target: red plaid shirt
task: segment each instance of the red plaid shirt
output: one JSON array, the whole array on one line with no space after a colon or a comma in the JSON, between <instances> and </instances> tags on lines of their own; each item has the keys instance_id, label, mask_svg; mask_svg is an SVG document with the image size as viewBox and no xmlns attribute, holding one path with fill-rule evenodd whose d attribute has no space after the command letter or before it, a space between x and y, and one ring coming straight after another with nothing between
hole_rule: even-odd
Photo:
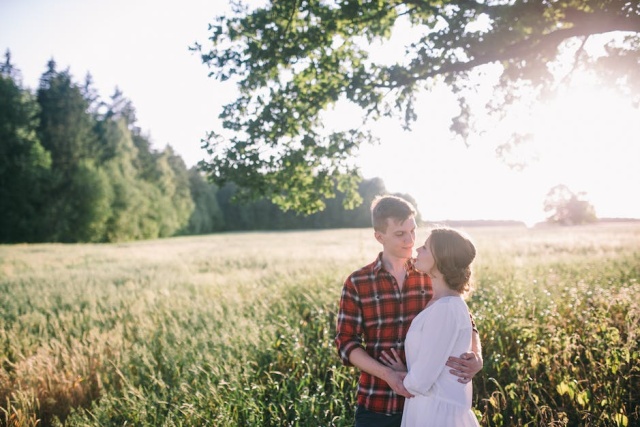
<instances>
[{"instance_id":1,"label":"red plaid shirt","mask_svg":"<svg viewBox=\"0 0 640 427\"><path fill-rule=\"evenodd\" d=\"M383 268L381 252L374 262L352 273L345 281L341 298L337 323L337 335L335 339L339 354L344 364L350 367L349 356L354 349L363 345L367 353L377 361L385 349L388 353L392 347L397 350L402 360L406 365L404 345L404 341L411 322L418 313L422 311L432 296L431 282L427 275L415 269L412 261L408 261L407 275L401 291L393 276ZM390 414L403 412L404 397L397 395L384 380L361 371L358 385L357 396L358 404L371 411Z\"/></svg>"}]
</instances>

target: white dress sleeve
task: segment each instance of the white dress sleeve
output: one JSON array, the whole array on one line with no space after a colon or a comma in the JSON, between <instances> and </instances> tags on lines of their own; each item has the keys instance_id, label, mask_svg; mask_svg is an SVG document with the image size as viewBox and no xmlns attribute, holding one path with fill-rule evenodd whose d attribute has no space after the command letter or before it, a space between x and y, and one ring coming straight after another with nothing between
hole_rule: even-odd
<instances>
[{"instance_id":1,"label":"white dress sleeve","mask_svg":"<svg viewBox=\"0 0 640 427\"><path fill-rule=\"evenodd\" d=\"M403 382L407 390L415 395L425 395L433 385L443 370L448 369L445 364L452 351L459 331L458 318L453 304L443 303L437 303L427 309L424 320L420 326L417 352L411 352L418 355L409 367L409 371Z\"/></svg>"}]
</instances>

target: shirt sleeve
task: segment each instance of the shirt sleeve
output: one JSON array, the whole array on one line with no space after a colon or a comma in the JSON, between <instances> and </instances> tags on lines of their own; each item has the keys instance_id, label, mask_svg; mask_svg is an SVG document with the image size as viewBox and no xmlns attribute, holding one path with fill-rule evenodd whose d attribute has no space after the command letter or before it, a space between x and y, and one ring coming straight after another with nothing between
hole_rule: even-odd
<instances>
[{"instance_id":1,"label":"shirt sleeve","mask_svg":"<svg viewBox=\"0 0 640 427\"><path fill-rule=\"evenodd\" d=\"M340 302L337 320L337 333L335 341L340 358L345 366L352 366L348 359L350 354L356 347L362 347L363 320L361 303L358 293L352 281L349 277L344 284Z\"/></svg>"},{"instance_id":2,"label":"shirt sleeve","mask_svg":"<svg viewBox=\"0 0 640 427\"><path fill-rule=\"evenodd\" d=\"M442 371L446 368L445 364L453 349L459 330L455 314L449 304L436 304L429 308L429 318L422 323L422 328L419 332L420 338L417 343L418 347L418 356L412 362L407 375L403 382L408 391L416 395L425 395L433 385Z\"/></svg>"}]
</instances>

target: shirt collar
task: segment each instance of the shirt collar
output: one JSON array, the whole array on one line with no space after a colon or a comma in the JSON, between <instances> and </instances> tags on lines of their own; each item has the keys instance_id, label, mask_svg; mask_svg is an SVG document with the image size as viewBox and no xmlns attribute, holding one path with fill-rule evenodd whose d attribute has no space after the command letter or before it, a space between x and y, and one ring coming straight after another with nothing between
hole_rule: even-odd
<instances>
[{"instance_id":1,"label":"shirt collar","mask_svg":"<svg viewBox=\"0 0 640 427\"><path fill-rule=\"evenodd\" d=\"M373 266L373 272L376 277L380 271L383 267L382 258L382 252L380 252Z\"/></svg>"}]
</instances>

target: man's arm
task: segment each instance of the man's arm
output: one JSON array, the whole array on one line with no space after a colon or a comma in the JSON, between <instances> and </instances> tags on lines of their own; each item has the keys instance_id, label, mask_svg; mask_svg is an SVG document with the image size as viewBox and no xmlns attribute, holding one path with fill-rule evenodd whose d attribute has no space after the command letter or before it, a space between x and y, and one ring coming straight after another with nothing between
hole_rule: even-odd
<instances>
[{"instance_id":1,"label":"man's arm","mask_svg":"<svg viewBox=\"0 0 640 427\"><path fill-rule=\"evenodd\" d=\"M403 380L407 373L396 371L389 367L382 364L371 357L363 348L359 347L352 350L349 356L349 362L359 369L369 374L379 378L386 382L393 389L396 394L409 398L414 397L404 388Z\"/></svg>"},{"instance_id":2,"label":"man's arm","mask_svg":"<svg viewBox=\"0 0 640 427\"><path fill-rule=\"evenodd\" d=\"M474 328L473 330L472 337L472 351L478 356L481 361L482 359L482 348L479 336L479 332ZM480 369L482 368L481 366Z\"/></svg>"},{"instance_id":3,"label":"man's arm","mask_svg":"<svg viewBox=\"0 0 640 427\"><path fill-rule=\"evenodd\" d=\"M482 349L478 331L474 328L472 335L472 352L463 353L460 357L450 357L445 365L451 368L450 373L459 377L458 382L463 383L469 383L475 375L483 368Z\"/></svg>"},{"instance_id":4,"label":"man's arm","mask_svg":"<svg viewBox=\"0 0 640 427\"><path fill-rule=\"evenodd\" d=\"M351 365L386 382L398 394L407 397L413 397L405 388L402 382L407 373L397 372L372 358L363 348L361 337L363 332L362 319L362 313L358 294L350 278L345 281L341 297L337 321L337 333L335 341L342 362L347 366Z\"/></svg>"}]
</instances>

